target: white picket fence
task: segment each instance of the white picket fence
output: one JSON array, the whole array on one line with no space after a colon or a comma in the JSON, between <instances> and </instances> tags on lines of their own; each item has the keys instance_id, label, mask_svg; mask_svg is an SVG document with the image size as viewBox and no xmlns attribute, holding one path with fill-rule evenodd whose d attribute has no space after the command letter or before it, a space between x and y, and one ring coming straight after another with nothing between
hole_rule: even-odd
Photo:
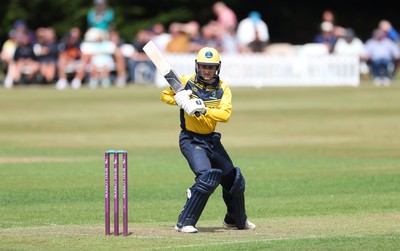
<instances>
[{"instance_id":1,"label":"white picket fence","mask_svg":"<svg viewBox=\"0 0 400 251\"><path fill-rule=\"evenodd\" d=\"M247 86L258 87L285 86L359 86L360 80L359 59L354 56L314 55L277 55L255 54L239 54L237 55L221 55L221 78L231 86L243 87ZM168 60L179 75L194 73L195 62L196 55L192 54L165 54ZM157 71L155 82L158 87L167 86L167 83Z\"/></svg>"}]
</instances>

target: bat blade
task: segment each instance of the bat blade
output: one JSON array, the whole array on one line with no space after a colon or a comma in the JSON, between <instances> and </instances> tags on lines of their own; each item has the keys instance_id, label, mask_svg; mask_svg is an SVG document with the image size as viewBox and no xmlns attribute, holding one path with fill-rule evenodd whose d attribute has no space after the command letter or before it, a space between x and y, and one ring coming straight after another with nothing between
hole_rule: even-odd
<instances>
[{"instance_id":1,"label":"bat blade","mask_svg":"<svg viewBox=\"0 0 400 251\"><path fill-rule=\"evenodd\" d=\"M144 51L150 59L154 64L158 70L163 76L171 87L174 92L176 93L182 90L183 90L183 85L179 77L175 71L172 68L170 64L167 60L162 54L154 43L155 42L149 41L143 48Z\"/></svg>"},{"instance_id":2,"label":"bat blade","mask_svg":"<svg viewBox=\"0 0 400 251\"><path fill-rule=\"evenodd\" d=\"M175 93L177 93L185 88L184 87L179 77L175 71L173 70L171 66L167 60L162 54L154 43L155 42L149 41L143 48L144 51L160 72L167 81L170 86ZM200 116L200 112L195 112L195 114L198 118Z\"/></svg>"}]
</instances>

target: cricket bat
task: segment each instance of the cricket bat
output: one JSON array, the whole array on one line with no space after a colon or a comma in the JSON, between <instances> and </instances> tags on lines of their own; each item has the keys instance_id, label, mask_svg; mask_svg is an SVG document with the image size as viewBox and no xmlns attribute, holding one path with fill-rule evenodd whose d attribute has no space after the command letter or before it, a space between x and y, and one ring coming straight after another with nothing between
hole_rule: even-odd
<instances>
[{"instance_id":1,"label":"cricket bat","mask_svg":"<svg viewBox=\"0 0 400 251\"><path fill-rule=\"evenodd\" d=\"M174 71L169 63L166 58L162 54L154 43L153 41L149 41L143 48L143 49L147 55L154 64L158 70L163 76L171 87L174 92L177 93L182 90L184 88L182 83L176 72Z\"/></svg>"},{"instance_id":2,"label":"cricket bat","mask_svg":"<svg viewBox=\"0 0 400 251\"><path fill-rule=\"evenodd\" d=\"M174 92L177 93L183 90L184 86L176 72L173 70L170 64L154 43L153 41L149 41L143 48L144 51L150 59L153 62L157 69L162 75L166 80ZM200 114L201 113L197 112L195 114L198 118Z\"/></svg>"}]
</instances>

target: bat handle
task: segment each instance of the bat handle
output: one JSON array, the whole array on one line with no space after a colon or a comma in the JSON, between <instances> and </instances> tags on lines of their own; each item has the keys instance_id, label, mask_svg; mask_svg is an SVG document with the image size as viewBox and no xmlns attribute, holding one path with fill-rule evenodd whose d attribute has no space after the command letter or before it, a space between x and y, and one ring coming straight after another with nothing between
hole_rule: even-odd
<instances>
[{"instance_id":1,"label":"bat handle","mask_svg":"<svg viewBox=\"0 0 400 251\"><path fill-rule=\"evenodd\" d=\"M195 114L196 117L199 117L200 116L200 112L196 111Z\"/></svg>"}]
</instances>

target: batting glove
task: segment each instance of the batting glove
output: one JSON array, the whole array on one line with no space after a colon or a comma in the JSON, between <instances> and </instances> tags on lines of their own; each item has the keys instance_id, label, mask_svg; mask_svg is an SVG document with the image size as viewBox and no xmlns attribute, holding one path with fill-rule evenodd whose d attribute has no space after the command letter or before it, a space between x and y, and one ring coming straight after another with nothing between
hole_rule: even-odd
<instances>
[{"instance_id":1,"label":"batting glove","mask_svg":"<svg viewBox=\"0 0 400 251\"><path fill-rule=\"evenodd\" d=\"M183 90L175 94L174 99L177 105L182 109L184 104L188 101L190 100L190 95L192 94L192 90Z\"/></svg>"},{"instance_id":2,"label":"batting glove","mask_svg":"<svg viewBox=\"0 0 400 251\"><path fill-rule=\"evenodd\" d=\"M197 112L204 114L206 113L206 108L204 103L203 100L199 99L191 99L185 103L183 107L184 111L190 116L194 115Z\"/></svg>"}]
</instances>

